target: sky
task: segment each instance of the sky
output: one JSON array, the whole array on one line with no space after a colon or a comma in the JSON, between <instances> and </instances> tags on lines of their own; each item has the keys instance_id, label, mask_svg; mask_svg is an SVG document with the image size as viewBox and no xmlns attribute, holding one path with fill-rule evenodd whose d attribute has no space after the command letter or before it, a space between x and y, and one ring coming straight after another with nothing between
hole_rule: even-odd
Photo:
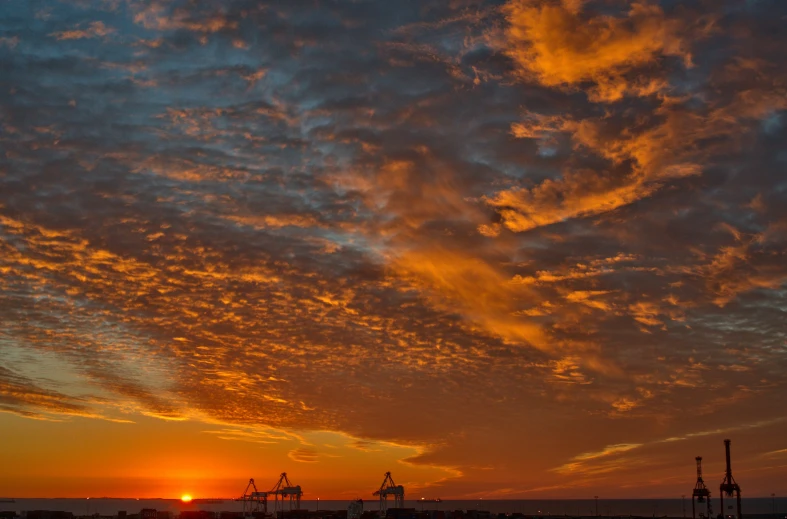
<instances>
[{"instance_id":1,"label":"sky","mask_svg":"<svg viewBox=\"0 0 787 519\"><path fill-rule=\"evenodd\" d=\"M680 497L695 486L695 456L703 455L706 481L715 494L724 472L724 438L732 438L733 473L747 497L787 494L787 63L787 3L780 0L404 0L390 1L4 0L0 5L0 454L1 493L13 496L229 497L241 494L251 476L265 489L285 470L309 499L370 497L389 470L411 498L498 498Z\"/></svg>"}]
</instances>

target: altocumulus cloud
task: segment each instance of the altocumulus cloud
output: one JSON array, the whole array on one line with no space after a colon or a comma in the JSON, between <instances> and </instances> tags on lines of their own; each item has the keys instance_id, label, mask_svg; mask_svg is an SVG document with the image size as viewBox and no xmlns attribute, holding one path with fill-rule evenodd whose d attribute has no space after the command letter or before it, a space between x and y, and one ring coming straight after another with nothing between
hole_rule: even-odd
<instances>
[{"instance_id":1,"label":"altocumulus cloud","mask_svg":"<svg viewBox=\"0 0 787 519\"><path fill-rule=\"evenodd\" d=\"M0 349L52 355L89 384L77 390L31 370L9 353L0 369L0 410L32 418L67 419L72 415L125 421L140 413L165 419L202 419L227 426L344 433L363 446L386 441L419 449L406 463L452 467L453 477L433 483L447 495L499 489L482 471L493 466L508 495L625 482L642 485L675 467L662 437L685 437L690 450L696 430L723 430L731 414L749 424L765 456L783 451L772 441L785 427L775 418L787 395L785 346L787 299L787 183L783 174L785 131L784 1L642 2L565 0L348 2L151 2L5 2L0 8L0 125ZM304 465L327 462L317 446L292 448L289 458ZM142 382L139 373L161 373L156 385Z\"/></svg>"}]
</instances>

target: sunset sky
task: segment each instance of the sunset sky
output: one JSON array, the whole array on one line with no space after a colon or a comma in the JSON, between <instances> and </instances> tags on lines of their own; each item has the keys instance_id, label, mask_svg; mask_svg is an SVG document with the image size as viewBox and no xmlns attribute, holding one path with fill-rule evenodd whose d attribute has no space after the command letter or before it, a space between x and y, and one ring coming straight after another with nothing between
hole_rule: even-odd
<instances>
[{"instance_id":1,"label":"sunset sky","mask_svg":"<svg viewBox=\"0 0 787 519\"><path fill-rule=\"evenodd\" d=\"M733 472L746 497L787 494L787 8L784 0L362 0L261 2L257 0L7 0L0 3L0 467L0 494L12 496L229 497L240 494L251 476L267 489L284 470L310 499L370 497L388 470L411 497L490 498L680 497L695 486L695 455L705 456L706 481L716 497L724 468L724 438L732 438Z\"/></svg>"}]
</instances>

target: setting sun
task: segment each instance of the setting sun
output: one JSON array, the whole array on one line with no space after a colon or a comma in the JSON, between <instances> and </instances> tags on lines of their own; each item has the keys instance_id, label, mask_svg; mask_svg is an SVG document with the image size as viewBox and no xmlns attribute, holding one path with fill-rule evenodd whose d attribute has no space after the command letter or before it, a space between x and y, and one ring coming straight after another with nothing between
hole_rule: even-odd
<instances>
[{"instance_id":1,"label":"setting sun","mask_svg":"<svg viewBox=\"0 0 787 519\"><path fill-rule=\"evenodd\" d=\"M184 494L181 498L181 501L185 503L188 503L192 501L192 496L188 494Z\"/></svg>"}]
</instances>

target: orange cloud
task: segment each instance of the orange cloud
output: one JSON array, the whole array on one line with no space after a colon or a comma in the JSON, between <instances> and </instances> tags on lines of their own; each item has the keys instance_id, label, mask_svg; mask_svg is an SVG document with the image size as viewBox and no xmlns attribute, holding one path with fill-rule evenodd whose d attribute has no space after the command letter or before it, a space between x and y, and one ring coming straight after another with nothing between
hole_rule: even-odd
<instances>
[{"instance_id":1,"label":"orange cloud","mask_svg":"<svg viewBox=\"0 0 787 519\"><path fill-rule=\"evenodd\" d=\"M300 447L289 452L288 457L292 460L296 462L303 463L316 463L319 455L318 452L310 448Z\"/></svg>"},{"instance_id":2,"label":"orange cloud","mask_svg":"<svg viewBox=\"0 0 787 519\"><path fill-rule=\"evenodd\" d=\"M455 251L440 249L424 249L406 252L393 259L392 268L397 275L406 279L426 294L429 299L442 310L459 311L470 323L481 327L487 332L513 342L524 343L540 349L549 349L550 345L547 336L541 326L533 320L514 315L518 306L529 306L528 291L510 283L503 275L483 260Z\"/></svg>"},{"instance_id":3,"label":"orange cloud","mask_svg":"<svg viewBox=\"0 0 787 519\"><path fill-rule=\"evenodd\" d=\"M610 291L600 290L585 291L580 290L570 292L566 296L566 300L572 303L582 304L591 308L603 311L607 311L611 309L610 304L605 301L597 299L598 296L602 296L610 293Z\"/></svg>"},{"instance_id":4,"label":"orange cloud","mask_svg":"<svg viewBox=\"0 0 787 519\"><path fill-rule=\"evenodd\" d=\"M576 86L583 82L591 82L595 86L588 92L590 99L608 102L615 101L628 94L645 95L662 90L665 83L657 78L629 80L624 76L630 70L650 64L662 56L679 56L690 66L691 57L681 33L683 23L667 19L659 6L644 2L635 2L624 16L619 17L593 13L582 13L582 1L512 0L504 8L509 25L507 29L508 53L521 69L522 75L534 77L546 86Z\"/></svg>"},{"instance_id":5,"label":"orange cloud","mask_svg":"<svg viewBox=\"0 0 787 519\"><path fill-rule=\"evenodd\" d=\"M484 198L489 205L498 209L506 228L514 232L521 232L566 220L603 214L651 196L668 184L678 179L700 175L713 156L741 147L754 127L751 123L787 106L782 86L763 83L759 88L740 91L730 99L708 104L701 110L691 109L682 103L691 101L664 98L652 109L641 114L636 124L627 124L617 112L608 111L604 116L573 119L569 116L526 113L522 121L511 126L513 137L532 139L548 139L554 134L570 135L573 146L561 178L545 180L531 188L516 186ZM580 168L570 159L586 152L605 160L607 165L595 168Z\"/></svg>"},{"instance_id":6,"label":"orange cloud","mask_svg":"<svg viewBox=\"0 0 787 519\"><path fill-rule=\"evenodd\" d=\"M721 226L733 235L736 244L722 247L717 253L710 258L707 264L687 270L704 278L710 291L714 294L714 303L722 307L726 305L741 293L759 288L775 289L787 282L787 271L783 253L773 252L780 250L787 241L787 224L774 223L761 233L746 235L731 226Z\"/></svg>"},{"instance_id":7,"label":"orange cloud","mask_svg":"<svg viewBox=\"0 0 787 519\"><path fill-rule=\"evenodd\" d=\"M87 28L81 29L76 29L52 33L51 35L56 37L59 40L65 40L84 39L100 37L105 37L115 32L114 28L106 26L102 21L96 21L90 23Z\"/></svg>"},{"instance_id":8,"label":"orange cloud","mask_svg":"<svg viewBox=\"0 0 787 519\"><path fill-rule=\"evenodd\" d=\"M221 12L203 13L196 13L190 9L177 7L173 8L165 2L155 0L144 4L135 4L131 6L134 11L134 22L148 29L165 30L174 30L183 29L203 34L207 34L237 27L237 22L229 20Z\"/></svg>"},{"instance_id":9,"label":"orange cloud","mask_svg":"<svg viewBox=\"0 0 787 519\"><path fill-rule=\"evenodd\" d=\"M592 171L567 172L562 179L545 181L531 189L516 187L502 191L487 199L487 204L497 208L503 219L505 227L514 232L521 232L548 225L572 218L590 216L608 212L650 195L657 189L657 185L635 178L627 179L622 182L610 175L599 174Z\"/></svg>"},{"instance_id":10,"label":"orange cloud","mask_svg":"<svg viewBox=\"0 0 787 519\"><path fill-rule=\"evenodd\" d=\"M609 445L598 451L586 452L575 456L568 462L551 470L560 474L583 475L597 475L612 472L621 469L632 462L627 459L621 459L621 455L638 448L642 447L642 444L634 443L625 443L621 444Z\"/></svg>"}]
</instances>

